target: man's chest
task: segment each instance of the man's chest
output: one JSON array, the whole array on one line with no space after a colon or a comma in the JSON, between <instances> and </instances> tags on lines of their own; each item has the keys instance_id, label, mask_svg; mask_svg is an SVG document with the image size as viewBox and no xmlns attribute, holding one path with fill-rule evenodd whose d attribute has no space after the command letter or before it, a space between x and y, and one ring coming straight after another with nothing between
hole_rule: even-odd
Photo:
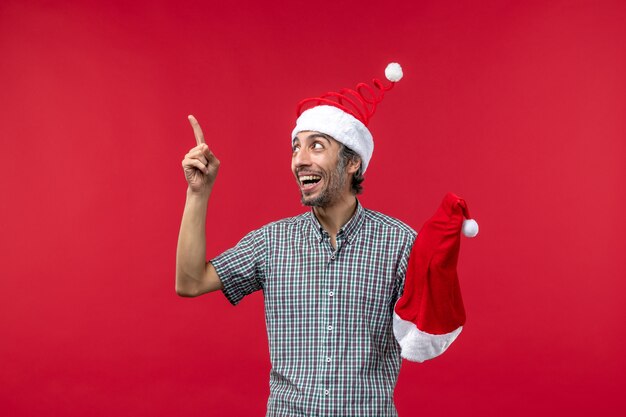
<instances>
[{"instance_id":1,"label":"man's chest","mask_svg":"<svg viewBox=\"0 0 626 417\"><path fill-rule=\"evenodd\" d=\"M335 250L327 240L314 240L288 245L283 245L270 253L266 267L266 276L264 288L267 320L285 323L294 322L316 326L316 321L323 317L331 321L333 317L340 317L357 325L365 323L374 330L382 330L387 324L393 304L397 296L397 280L398 254L376 245L338 240Z\"/></svg>"}]
</instances>

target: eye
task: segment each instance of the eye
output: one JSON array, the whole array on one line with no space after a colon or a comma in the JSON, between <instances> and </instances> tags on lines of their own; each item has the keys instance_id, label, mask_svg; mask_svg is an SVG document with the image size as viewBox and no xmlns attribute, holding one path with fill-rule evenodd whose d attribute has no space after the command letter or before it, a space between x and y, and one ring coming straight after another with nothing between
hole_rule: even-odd
<instances>
[{"instance_id":1,"label":"eye","mask_svg":"<svg viewBox=\"0 0 626 417\"><path fill-rule=\"evenodd\" d=\"M313 149L315 149L319 150L324 148L322 144L320 142L316 142L312 145Z\"/></svg>"},{"instance_id":2,"label":"eye","mask_svg":"<svg viewBox=\"0 0 626 417\"><path fill-rule=\"evenodd\" d=\"M292 151L293 153L297 152L300 148L300 145L293 145L292 147Z\"/></svg>"}]
</instances>

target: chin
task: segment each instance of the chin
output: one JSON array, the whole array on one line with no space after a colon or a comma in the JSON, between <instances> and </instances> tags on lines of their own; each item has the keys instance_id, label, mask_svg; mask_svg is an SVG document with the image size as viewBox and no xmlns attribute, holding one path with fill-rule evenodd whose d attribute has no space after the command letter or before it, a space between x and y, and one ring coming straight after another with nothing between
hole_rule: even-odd
<instances>
[{"instance_id":1,"label":"chin","mask_svg":"<svg viewBox=\"0 0 626 417\"><path fill-rule=\"evenodd\" d=\"M316 202L314 198L302 195L301 198L301 203L305 206L316 206Z\"/></svg>"},{"instance_id":2,"label":"chin","mask_svg":"<svg viewBox=\"0 0 626 417\"><path fill-rule=\"evenodd\" d=\"M318 195L314 197L310 196L307 197L303 195L301 201L304 206L313 207L325 208L329 206L332 202L328 195L322 195Z\"/></svg>"}]
</instances>

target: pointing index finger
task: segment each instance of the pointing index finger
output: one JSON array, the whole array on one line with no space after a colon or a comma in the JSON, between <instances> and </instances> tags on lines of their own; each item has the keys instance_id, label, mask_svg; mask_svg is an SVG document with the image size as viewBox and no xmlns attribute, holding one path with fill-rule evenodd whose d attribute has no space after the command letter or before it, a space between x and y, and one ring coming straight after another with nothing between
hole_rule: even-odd
<instances>
[{"instance_id":1,"label":"pointing index finger","mask_svg":"<svg viewBox=\"0 0 626 417\"><path fill-rule=\"evenodd\" d=\"M191 125L193 129L197 144L198 145L204 144L205 142L203 133L201 128L198 122L194 116L189 114L188 118Z\"/></svg>"}]
</instances>

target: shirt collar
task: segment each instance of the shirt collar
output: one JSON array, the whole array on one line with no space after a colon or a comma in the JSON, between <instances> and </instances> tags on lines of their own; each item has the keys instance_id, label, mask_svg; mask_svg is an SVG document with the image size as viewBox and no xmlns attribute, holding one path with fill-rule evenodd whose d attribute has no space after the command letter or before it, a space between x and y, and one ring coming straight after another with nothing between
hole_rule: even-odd
<instances>
[{"instance_id":1,"label":"shirt collar","mask_svg":"<svg viewBox=\"0 0 626 417\"><path fill-rule=\"evenodd\" d=\"M357 198L357 206L354 214L350 220L339 230L338 236L343 236L348 243L352 243L356 236L365 219L365 211ZM309 213L309 218L315 232L315 237L320 241L329 235L324 229L315 215L312 208Z\"/></svg>"}]
</instances>

